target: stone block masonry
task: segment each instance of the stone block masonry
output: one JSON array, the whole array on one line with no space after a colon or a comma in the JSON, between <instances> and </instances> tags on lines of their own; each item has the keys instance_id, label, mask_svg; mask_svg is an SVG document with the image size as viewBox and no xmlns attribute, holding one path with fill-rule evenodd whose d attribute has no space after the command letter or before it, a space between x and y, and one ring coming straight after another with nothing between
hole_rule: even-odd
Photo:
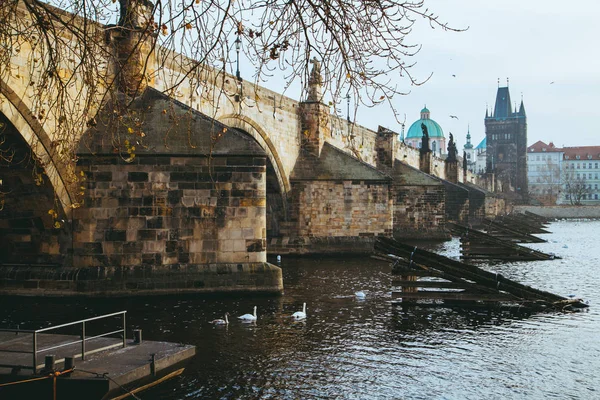
<instances>
[{"instance_id":1,"label":"stone block masonry","mask_svg":"<svg viewBox=\"0 0 600 400\"><path fill-rule=\"evenodd\" d=\"M92 128L80 147L77 172L85 175L84 205L73 212L73 266L88 271L104 271L105 280L117 280L118 284L107 283L101 278L78 284L77 291L112 292L120 287L138 294L154 290L158 293L188 291L218 291L220 281L224 290L280 292L282 288L281 269L266 263L266 193L267 155L252 138L240 131L227 127L148 88L142 98L136 99L125 118L115 118L110 104L102 115L107 119L102 128ZM144 135L133 135L127 118L134 118L135 126L143 126ZM123 152L130 146L130 140L136 143L135 158Z\"/></svg>"},{"instance_id":2,"label":"stone block masonry","mask_svg":"<svg viewBox=\"0 0 600 400\"><path fill-rule=\"evenodd\" d=\"M262 157L228 156L211 159L194 157L138 157L134 163L126 163L119 157L81 158L80 165L87 177L86 206L75 211L74 242L74 260L76 266L178 265L238 262L266 262L265 242L266 198L265 184L266 159Z\"/></svg>"},{"instance_id":3,"label":"stone block masonry","mask_svg":"<svg viewBox=\"0 0 600 400\"><path fill-rule=\"evenodd\" d=\"M290 201L292 213L291 220L296 227L295 231L298 236L315 237L354 237L384 235L390 235L392 227L392 206L388 182L379 183L360 181L309 181L294 183L294 187Z\"/></svg>"},{"instance_id":4,"label":"stone block masonry","mask_svg":"<svg viewBox=\"0 0 600 400\"><path fill-rule=\"evenodd\" d=\"M445 209L446 205L445 200L446 195L444 186L440 185L432 185L428 186L420 185L403 185L394 187L394 237L405 239L445 239L449 236L445 229L446 218L445 215Z\"/></svg>"}]
</instances>

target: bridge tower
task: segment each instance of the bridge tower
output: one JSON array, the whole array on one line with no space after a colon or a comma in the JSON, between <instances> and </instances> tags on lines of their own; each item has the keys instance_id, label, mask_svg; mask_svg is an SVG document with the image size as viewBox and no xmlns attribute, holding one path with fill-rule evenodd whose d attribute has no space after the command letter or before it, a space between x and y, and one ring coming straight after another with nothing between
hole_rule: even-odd
<instances>
[{"instance_id":1,"label":"bridge tower","mask_svg":"<svg viewBox=\"0 0 600 400\"><path fill-rule=\"evenodd\" d=\"M494 173L497 179L502 182L503 191L515 192L525 197L528 192L526 155L527 143L527 120L524 105L522 100L518 110L513 110L508 86L498 88L495 105L492 115L486 115L485 122L487 147L486 166L487 173Z\"/></svg>"}]
</instances>

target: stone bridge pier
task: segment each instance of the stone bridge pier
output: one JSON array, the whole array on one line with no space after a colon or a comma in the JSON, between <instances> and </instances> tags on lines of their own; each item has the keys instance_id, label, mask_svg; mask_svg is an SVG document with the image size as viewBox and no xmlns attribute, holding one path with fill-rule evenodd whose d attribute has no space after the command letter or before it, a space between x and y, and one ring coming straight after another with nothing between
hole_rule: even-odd
<instances>
[{"instance_id":1,"label":"stone bridge pier","mask_svg":"<svg viewBox=\"0 0 600 400\"><path fill-rule=\"evenodd\" d=\"M79 146L77 171L82 177L83 205L73 210L71 221L47 213L54 200L53 188L35 183L36 160L25 159L30 153L24 144L16 155L26 160L15 165L5 186L21 188L10 197L7 206L20 210L15 216L4 215L1 221L4 232L2 265L0 269L0 288L4 293L52 295L120 295L227 291L280 293L283 288L281 269L266 262L267 155L251 136L200 114L148 87L143 95L135 100L124 117L114 114L115 104L108 104L97 116L98 124L84 134ZM133 118L144 130L144 135L131 134ZM12 148L19 144L16 131L4 145ZM66 221L60 227L52 225L55 220Z\"/></svg>"}]
</instances>

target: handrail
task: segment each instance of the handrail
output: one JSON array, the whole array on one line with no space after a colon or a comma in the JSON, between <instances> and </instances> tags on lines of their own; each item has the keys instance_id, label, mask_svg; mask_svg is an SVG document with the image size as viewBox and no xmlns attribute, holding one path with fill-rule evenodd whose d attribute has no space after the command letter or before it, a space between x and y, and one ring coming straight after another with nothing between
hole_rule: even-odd
<instances>
[{"instance_id":1,"label":"handrail","mask_svg":"<svg viewBox=\"0 0 600 400\"><path fill-rule=\"evenodd\" d=\"M0 332L8 332L32 334L32 351L25 351L7 350L4 352L16 352L24 354L32 354L32 366L14 365L14 367L29 369L33 370L34 375L37 373L37 356L40 353L59 348L81 343L81 353L77 355L83 360L85 360L86 351L85 347L86 341L90 341L99 338L119 333L122 333L123 339L122 348L126 347L126 310L89 318L59 325L35 330L10 329L4 328L0 329ZM38 350L38 334L78 324L81 324L81 339L79 340L45 348ZM122 315L122 329L112 331L89 337L86 337L85 323L91 321L112 317ZM92 350L87 352L90 354L96 352L96 350ZM2 367L9 367L6 364ZM115 345L111 345L110 347L115 347ZM0 353L4 351L0 349Z\"/></svg>"},{"instance_id":2,"label":"handrail","mask_svg":"<svg viewBox=\"0 0 600 400\"><path fill-rule=\"evenodd\" d=\"M73 325L90 321L95 320L101 319L117 315L125 314L128 311L119 311L121 312L110 313L112 314L107 314L90 318L73 322L68 323L51 327L44 328L36 330L34 332L38 333L50 330L62 328L64 327Z\"/></svg>"}]
</instances>

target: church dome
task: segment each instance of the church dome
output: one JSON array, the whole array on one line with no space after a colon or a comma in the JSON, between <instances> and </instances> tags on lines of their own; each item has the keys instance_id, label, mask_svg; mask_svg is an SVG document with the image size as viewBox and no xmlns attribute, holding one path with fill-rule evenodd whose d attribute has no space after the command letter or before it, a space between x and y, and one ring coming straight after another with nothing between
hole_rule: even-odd
<instances>
[{"instance_id":1,"label":"church dome","mask_svg":"<svg viewBox=\"0 0 600 400\"><path fill-rule=\"evenodd\" d=\"M430 138L444 138L443 130L438 123L430 118L430 112L426 107L421 110L421 118L413 123L410 127L406 135L406 139L413 138L420 138L424 135L421 128L421 124L423 124L427 127L428 133Z\"/></svg>"}]
</instances>

